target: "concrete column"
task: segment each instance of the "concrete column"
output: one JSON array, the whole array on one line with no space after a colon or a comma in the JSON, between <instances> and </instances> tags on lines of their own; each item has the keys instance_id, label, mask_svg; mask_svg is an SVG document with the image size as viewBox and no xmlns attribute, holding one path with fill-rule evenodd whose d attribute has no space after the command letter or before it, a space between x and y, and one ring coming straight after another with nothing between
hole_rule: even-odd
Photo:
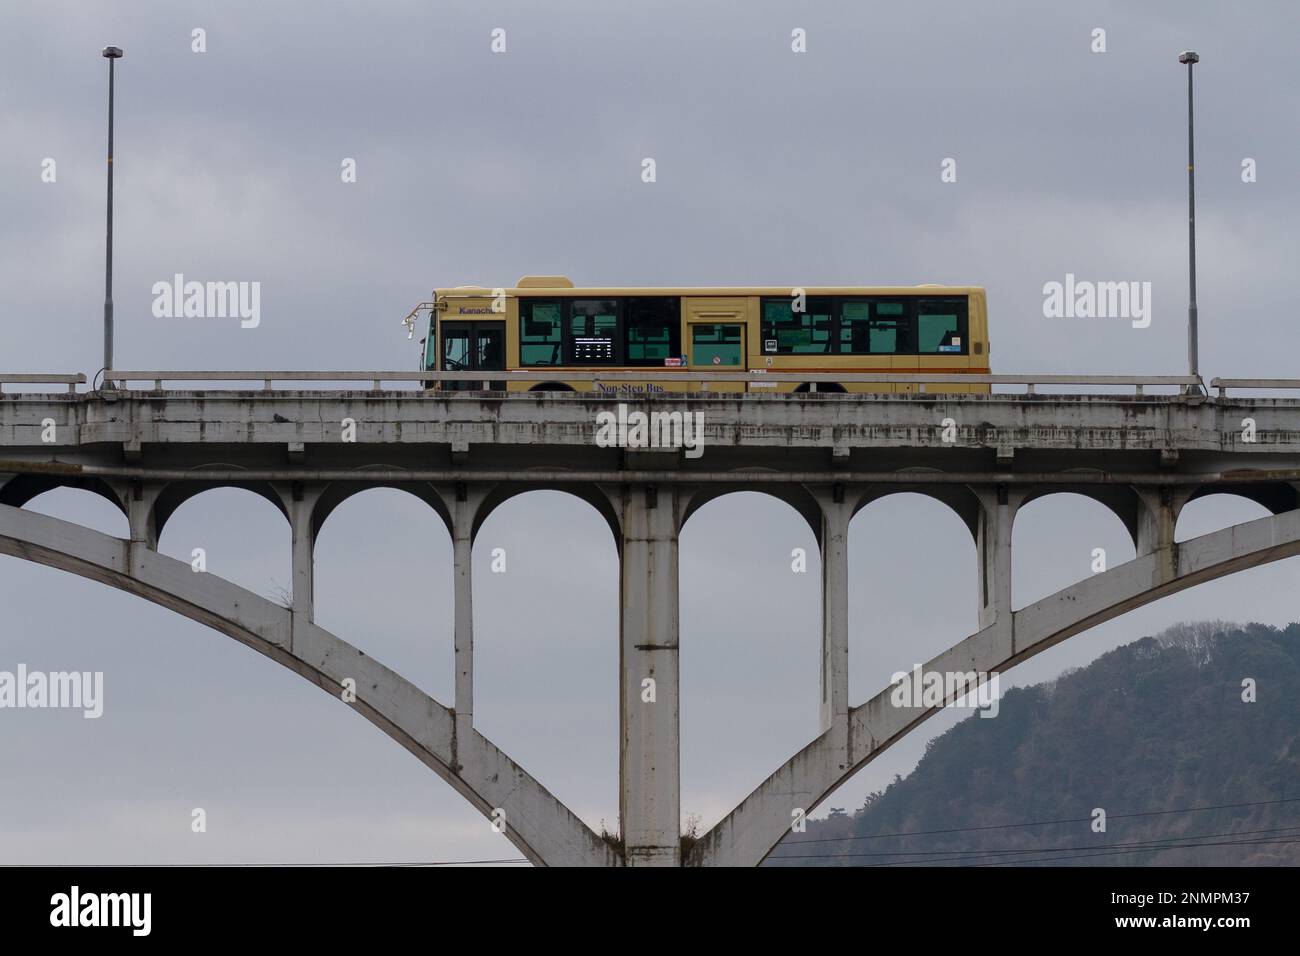
<instances>
[{"instance_id":1,"label":"concrete column","mask_svg":"<svg viewBox=\"0 0 1300 956\"><path fill-rule=\"evenodd\" d=\"M622 494L622 546L620 584L620 825L627 865L680 865L680 786L678 532L673 489L629 485Z\"/></svg>"},{"instance_id":2,"label":"concrete column","mask_svg":"<svg viewBox=\"0 0 1300 956\"><path fill-rule=\"evenodd\" d=\"M832 731L834 751L842 767L847 765L849 704L848 605L848 529L852 514L852 505L843 501L844 493L832 491L824 495L818 495L822 512L821 556L822 584L822 618L820 727L823 733Z\"/></svg>"},{"instance_id":3,"label":"concrete column","mask_svg":"<svg viewBox=\"0 0 1300 956\"><path fill-rule=\"evenodd\" d=\"M1134 489L1140 501L1136 546L1136 557L1154 554L1161 555L1156 571L1158 582L1171 580L1177 575L1174 533L1178 515L1193 491L1169 486L1155 487L1142 486Z\"/></svg>"},{"instance_id":4,"label":"concrete column","mask_svg":"<svg viewBox=\"0 0 1300 956\"><path fill-rule=\"evenodd\" d=\"M307 494L299 483L294 482L287 495L282 494L290 519L292 542L291 547L292 595L292 623L294 633L314 621L314 550L316 530L313 524L313 514L319 493Z\"/></svg>"},{"instance_id":5,"label":"concrete column","mask_svg":"<svg viewBox=\"0 0 1300 956\"><path fill-rule=\"evenodd\" d=\"M454 698L455 726L457 740L467 739L473 728L473 619L472 596L472 527L477 504L464 489L459 489L453 507L454 642L455 679Z\"/></svg>"},{"instance_id":6,"label":"concrete column","mask_svg":"<svg viewBox=\"0 0 1300 956\"><path fill-rule=\"evenodd\" d=\"M126 505L130 540L128 551L128 559L131 565L130 571L134 574L142 551L157 551L158 535L154 507L162 486L156 483L135 480L122 482L114 488Z\"/></svg>"},{"instance_id":7,"label":"concrete column","mask_svg":"<svg viewBox=\"0 0 1300 956\"><path fill-rule=\"evenodd\" d=\"M126 501L131 543L155 551L159 542L153 508L161 486L155 484L138 481L123 484L120 490Z\"/></svg>"},{"instance_id":8,"label":"concrete column","mask_svg":"<svg viewBox=\"0 0 1300 956\"><path fill-rule=\"evenodd\" d=\"M1019 496L1014 496L1003 486L976 490L980 503L977 538L977 559L979 570L979 626L982 631L998 622L1010 629L1012 617L1012 529L1015 513L1019 504Z\"/></svg>"}]
</instances>

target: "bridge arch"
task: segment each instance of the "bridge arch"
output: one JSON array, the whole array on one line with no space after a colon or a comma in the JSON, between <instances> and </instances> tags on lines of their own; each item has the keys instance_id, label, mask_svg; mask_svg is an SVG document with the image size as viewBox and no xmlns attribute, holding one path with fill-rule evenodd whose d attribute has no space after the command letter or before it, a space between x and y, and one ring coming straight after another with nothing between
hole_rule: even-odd
<instances>
[{"instance_id":1,"label":"bridge arch","mask_svg":"<svg viewBox=\"0 0 1300 956\"><path fill-rule=\"evenodd\" d=\"M1300 485L1290 482L1281 481L1275 482L1225 483L1197 486L1189 496L1188 502L1215 495L1223 495L1234 496L1254 502L1273 514L1280 514L1300 507Z\"/></svg>"},{"instance_id":2,"label":"bridge arch","mask_svg":"<svg viewBox=\"0 0 1300 956\"><path fill-rule=\"evenodd\" d=\"M454 544L445 518L422 496L394 483L361 490L350 489L326 506L327 516L310 534L310 556L300 554L298 560L311 562L311 621L348 638L352 644L380 660L438 700L450 704L454 699Z\"/></svg>"},{"instance_id":3,"label":"bridge arch","mask_svg":"<svg viewBox=\"0 0 1300 956\"><path fill-rule=\"evenodd\" d=\"M40 495L62 488L72 488L90 491L106 499L125 516L127 512L123 497L108 481L98 477L85 477L32 474L15 475L7 481L0 481L0 504L21 508Z\"/></svg>"},{"instance_id":4,"label":"bridge arch","mask_svg":"<svg viewBox=\"0 0 1300 956\"><path fill-rule=\"evenodd\" d=\"M1180 542L1191 537L1271 514L1271 510L1259 501L1257 497L1241 495L1234 492L1221 492L1214 488L1207 488L1192 494L1185 506L1181 509L1173 529L1175 540Z\"/></svg>"},{"instance_id":5,"label":"bridge arch","mask_svg":"<svg viewBox=\"0 0 1300 956\"><path fill-rule=\"evenodd\" d=\"M756 493L775 498L794 509L808 524L819 546L822 542L823 531L822 508L816 496L802 485L779 483L772 484L712 483L685 489L678 526L679 535L691 517L705 505L722 497L738 493Z\"/></svg>"},{"instance_id":6,"label":"bridge arch","mask_svg":"<svg viewBox=\"0 0 1300 956\"><path fill-rule=\"evenodd\" d=\"M428 766L489 819L497 808L506 810L504 835L531 861L539 865L615 865L620 861L612 849L521 768L477 731L459 732L453 713L393 671L313 623L295 621L292 612L212 574L195 575L189 565L133 543L48 516L0 504L0 553L59 569L124 590L208 626L298 674L337 698L347 677L356 681L356 702L346 703Z\"/></svg>"},{"instance_id":7,"label":"bridge arch","mask_svg":"<svg viewBox=\"0 0 1300 956\"><path fill-rule=\"evenodd\" d=\"M1073 494L1095 501L1116 517L1126 529L1135 548L1139 547L1139 538L1143 504L1142 498L1135 489L1128 485L1081 482L1077 484L1070 483L1037 485L1026 489L1017 507L1017 513L1028 505L1041 499L1061 494ZM1100 473L1087 470L1074 470L1078 473Z\"/></svg>"},{"instance_id":8,"label":"bridge arch","mask_svg":"<svg viewBox=\"0 0 1300 956\"><path fill-rule=\"evenodd\" d=\"M81 526L103 531L108 534L129 535L129 516L121 506L112 488L106 485L98 490L87 487L82 481L68 484L59 484L42 491L27 499L21 507L26 510L72 521Z\"/></svg>"},{"instance_id":9,"label":"bridge arch","mask_svg":"<svg viewBox=\"0 0 1300 956\"><path fill-rule=\"evenodd\" d=\"M251 492L269 501L289 523L290 516L282 495L270 481L231 481L177 480L168 482L156 490L149 513L150 532L154 540L160 539L167 523L180 507L188 501L208 491L223 488L234 488Z\"/></svg>"},{"instance_id":10,"label":"bridge arch","mask_svg":"<svg viewBox=\"0 0 1300 956\"><path fill-rule=\"evenodd\" d=\"M820 545L806 518L781 495L763 494L758 486L719 494L693 496L695 506L680 533L676 581L680 602L680 774L682 814L710 826L790 752L818 733L819 637L822 625ZM734 721L736 702L758 695L768 703L744 722ZM754 658L768 665L758 670L747 665ZM778 589L770 585L774 578L789 582Z\"/></svg>"},{"instance_id":11,"label":"bridge arch","mask_svg":"<svg viewBox=\"0 0 1300 956\"><path fill-rule=\"evenodd\" d=\"M978 495L968 487L959 485L940 485L923 483L919 474L917 484L908 483L867 485L856 498L851 512L854 518L869 506L897 494L915 494L931 499L945 506L955 514L969 530L973 540L977 540L979 519L982 506Z\"/></svg>"},{"instance_id":12,"label":"bridge arch","mask_svg":"<svg viewBox=\"0 0 1300 956\"><path fill-rule=\"evenodd\" d=\"M925 664L925 670L1003 672L1099 624L1182 589L1300 554L1300 513L1299 509L1223 529L1146 553L1046 597L1013 613L1010 622L996 622L966 638ZM856 772L940 708L895 707L890 700L892 688L887 687L850 713L846 750L837 750L835 734L827 731L795 755L694 846L687 862L693 865L755 865L763 860L788 831L794 808L809 813Z\"/></svg>"},{"instance_id":13,"label":"bridge arch","mask_svg":"<svg viewBox=\"0 0 1300 956\"><path fill-rule=\"evenodd\" d=\"M432 483L419 481L374 483L359 480L331 482L320 491L311 508L310 524L313 539L317 538L331 514L346 501L360 493L378 488L387 488L407 493L430 507L445 525L449 535L454 534L452 518L446 503Z\"/></svg>"},{"instance_id":14,"label":"bridge arch","mask_svg":"<svg viewBox=\"0 0 1300 956\"><path fill-rule=\"evenodd\" d=\"M951 634L977 630L980 617L980 574L977 525L981 505L972 491L956 484L927 493L907 487L887 487L865 497L848 526L850 588L848 600L849 701L856 704L866 699L889 674L908 669L946 646ZM931 598L919 601L914 597L921 587Z\"/></svg>"},{"instance_id":15,"label":"bridge arch","mask_svg":"<svg viewBox=\"0 0 1300 956\"><path fill-rule=\"evenodd\" d=\"M495 484L488 489L474 510L470 535L471 541L476 538L481 527L493 511L512 498L534 491L557 491L574 496L595 508L607 524L620 551L622 547L622 523L615 502L606 488L597 484L578 482L533 482L523 480L516 482L506 482Z\"/></svg>"},{"instance_id":16,"label":"bridge arch","mask_svg":"<svg viewBox=\"0 0 1300 956\"><path fill-rule=\"evenodd\" d=\"M621 582L619 548L609 531L607 520L587 499L553 488L540 488L513 494L496 504L477 530L470 558L473 581L473 724L505 748L567 804L574 807L592 828L617 831L619 823L620 686L608 678L618 672Z\"/></svg>"},{"instance_id":17,"label":"bridge arch","mask_svg":"<svg viewBox=\"0 0 1300 956\"><path fill-rule=\"evenodd\" d=\"M1082 494L1075 486L1047 487L1038 489L1015 509L1012 530L1012 608L1019 608L1058 590L1062 585L1132 559L1137 554L1140 510L1141 505L1135 492L1127 488L1116 489L1132 497L1131 502L1121 494ZM1116 505L1127 507L1129 521L1125 521Z\"/></svg>"}]
</instances>

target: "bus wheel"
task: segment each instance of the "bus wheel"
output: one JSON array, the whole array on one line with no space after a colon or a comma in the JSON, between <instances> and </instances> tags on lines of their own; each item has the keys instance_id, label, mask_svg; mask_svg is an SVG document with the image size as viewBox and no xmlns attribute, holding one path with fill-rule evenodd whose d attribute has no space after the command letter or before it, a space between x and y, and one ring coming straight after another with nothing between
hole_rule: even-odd
<instances>
[{"instance_id":1,"label":"bus wheel","mask_svg":"<svg viewBox=\"0 0 1300 956\"><path fill-rule=\"evenodd\" d=\"M574 393L575 391L572 387L564 383L556 382L543 382L535 385L528 391L533 392L563 392Z\"/></svg>"}]
</instances>

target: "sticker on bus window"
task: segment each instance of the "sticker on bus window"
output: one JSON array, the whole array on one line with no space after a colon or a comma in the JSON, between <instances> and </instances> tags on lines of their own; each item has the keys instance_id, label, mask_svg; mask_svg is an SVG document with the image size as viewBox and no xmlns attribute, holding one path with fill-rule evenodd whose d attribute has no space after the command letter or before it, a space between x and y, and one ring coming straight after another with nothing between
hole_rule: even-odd
<instances>
[{"instance_id":1,"label":"sticker on bus window","mask_svg":"<svg viewBox=\"0 0 1300 956\"><path fill-rule=\"evenodd\" d=\"M777 339L766 339L764 342L764 352L770 352L775 353L777 350Z\"/></svg>"},{"instance_id":2,"label":"sticker on bus window","mask_svg":"<svg viewBox=\"0 0 1300 956\"><path fill-rule=\"evenodd\" d=\"M938 352L951 353L958 353L962 350L960 344L954 344L950 345L938 345Z\"/></svg>"},{"instance_id":3,"label":"sticker on bus window","mask_svg":"<svg viewBox=\"0 0 1300 956\"><path fill-rule=\"evenodd\" d=\"M680 367L685 364L682 357L665 357L664 361L665 367Z\"/></svg>"}]
</instances>

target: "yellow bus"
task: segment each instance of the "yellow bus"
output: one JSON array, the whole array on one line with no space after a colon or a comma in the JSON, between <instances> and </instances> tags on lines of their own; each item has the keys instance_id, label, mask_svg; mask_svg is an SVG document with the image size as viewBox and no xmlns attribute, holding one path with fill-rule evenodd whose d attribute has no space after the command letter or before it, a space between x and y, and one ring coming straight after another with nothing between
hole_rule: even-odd
<instances>
[{"instance_id":1,"label":"yellow bus","mask_svg":"<svg viewBox=\"0 0 1300 956\"><path fill-rule=\"evenodd\" d=\"M666 391L812 391L810 382L764 381L763 372L920 372L989 373L988 318L984 288L935 286L889 287L576 288L562 276L527 276L510 289L467 286L434 290L422 369L485 373L482 380L441 382L442 389L481 389L488 380L493 390L524 391L560 390L640 393ZM586 380L536 382L505 374L498 380L491 373L542 371L600 372L599 384ZM879 392L916 390L913 384L840 383L816 382L817 392ZM652 369L700 372L699 380L653 383L637 376ZM986 384L929 385L928 392L989 392ZM750 381L709 382L708 372L756 372Z\"/></svg>"}]
</instances>

